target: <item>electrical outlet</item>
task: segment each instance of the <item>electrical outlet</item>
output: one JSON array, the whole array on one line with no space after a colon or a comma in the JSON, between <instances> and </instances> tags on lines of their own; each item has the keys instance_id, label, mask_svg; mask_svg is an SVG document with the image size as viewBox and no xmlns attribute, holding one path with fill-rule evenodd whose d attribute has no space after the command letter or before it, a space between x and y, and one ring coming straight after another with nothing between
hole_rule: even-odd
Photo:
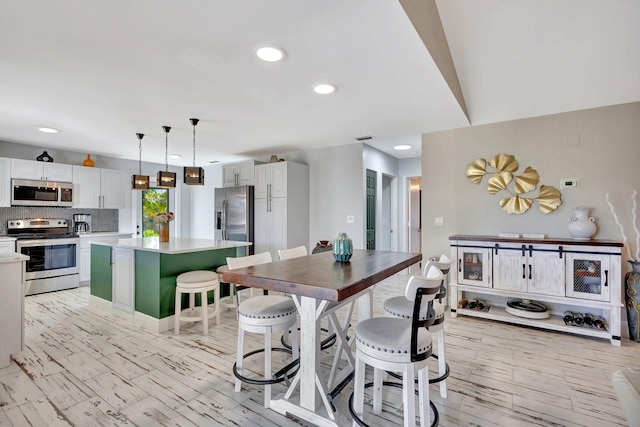
<instances>
[{"instance_id":1,"label":"electrical outlet","mask_svg":"<svg viewBox=\"0 0 640 427\"><path fill-rule=\"evenodd\" d=\"M349 224L354 223L354 217L353 215L349 215L348 217L347 215L347 223Z\"/></svg>"},{"instance_id":2,"label":"electrical outlet","mask_svg":"<svg viewBox=\"0 0 640 427\"><path fill-rule=\"evenodd\" d=\"M434 220L434 225L437 226L444 226L444 218L442 217L435 217Z\"/></svg>"}]
</instances>

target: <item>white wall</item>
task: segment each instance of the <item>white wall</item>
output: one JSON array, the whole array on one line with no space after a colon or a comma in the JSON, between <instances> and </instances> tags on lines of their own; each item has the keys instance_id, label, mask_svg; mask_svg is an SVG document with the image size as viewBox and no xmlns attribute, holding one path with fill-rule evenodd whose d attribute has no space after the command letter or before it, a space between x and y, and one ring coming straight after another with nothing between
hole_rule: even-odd
<instances>
[{"instance_id":1,"label":"white wall","mask_svg":"<svg viewBox=\"0 0 640 427\"><path fill-rule=\"evenodd\" d=\"M423 225L423 256L449 252L449 236L455 234L472 234L495 235L501 232L535 232L558 238L570 238L567 230L568 220L576 206L592 206L591 215L595 217L598 231L594 238L623 241L605 199L605 194L609 192L630 239L636 236L631 234L631 192L640 189L640 103L626 104L435 133L423 135L422 151ZM478 157L488 159L499 153L513 154L520 163L519 173L530 165L539 172L540 183L556 187L561 191L563 203L556 211L546 214L540 213L536 202L527 213L519 215L507 215L497 202L507 194L503 191L492 197L486 190L487 176L479 186L466 179L467 165ZM560 189L560 181L565 178L578 178L578 187L573 189ZM436 216L444 216L444 227L435 227L432 220Z\"/></svg>"},{"instance_id":2,"label":"white wall","mask_svg":"<svg viewBox=\"0 0 640 427\"><path fill-rule=\"evenodd\" d=\"M204 167L205 171L205 186L189 186L189 201L187 213L189 211L189 237L198 238L206 238L213 239L215 235L214 230L215 225L214 218L214 189L222 186L222 164L215 164Z\"/></svg>"},{"instance_id":3,"label":"white wall","mask_svg":"<svg viewBox=\"0 0 640 427\"><path fill-rule=\"evenodd\" d=\"M286 160L309 165L310 179L310 230L309 251L313 248L319 240L333 241L337 236L339 232L346 232L352 240L355 248L364 248L363 169L362 143L353 144L300 152L289 153L283 156ZM354 216L354 223L347 224L346 219L348 215Z\"/></svg>"}]
</instances>

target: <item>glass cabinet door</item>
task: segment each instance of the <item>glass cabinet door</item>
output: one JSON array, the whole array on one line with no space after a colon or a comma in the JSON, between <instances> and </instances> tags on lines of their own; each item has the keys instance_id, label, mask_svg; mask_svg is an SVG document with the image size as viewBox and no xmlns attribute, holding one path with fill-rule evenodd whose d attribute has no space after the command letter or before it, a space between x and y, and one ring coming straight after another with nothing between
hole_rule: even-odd
<instances>
[{"instance_id":1,"label":"glass cabinet door","mask_svg":"<svg viewBox=\"0 0 640 427\"><path fill-rule=\"evenodd\" d=\"M464 248L460 247L458 250L458 283L483 287L491 287L491 249L487 248Z\"/></svg>"},{"instance_id":2,"label":"glass cabinet door","mask_svg":"<svg viewBox=\"0 0 640 427\"><path fill-rule=\"evenodd\" d=\"M567 254L567 261L566 296L570 297L603 301L609 301L609 256L605 255L581 254Z\"/></svg>"}]
</instances>

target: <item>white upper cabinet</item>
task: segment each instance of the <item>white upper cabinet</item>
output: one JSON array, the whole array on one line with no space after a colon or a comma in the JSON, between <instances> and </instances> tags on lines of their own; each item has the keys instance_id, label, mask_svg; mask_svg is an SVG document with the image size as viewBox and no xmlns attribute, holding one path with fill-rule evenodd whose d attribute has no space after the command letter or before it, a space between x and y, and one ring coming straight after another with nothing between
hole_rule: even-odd
<instances>
[{"instance_id":1,"label":"white upper cabinet","mask_svg":"<svg viewBox=\"0 0 640 427\"><path fill-rule=\"evenodd\" d=\"M256 166L255 169L255 188L254 192L255 198L264 198L287 197L287 184L288 162L275 162Z\"/></svg>"},{"instance_id":2,"label":"white upper cabinet","mask_svg":"<svg viewBox=\"0 0 640 427\"><path fill-rule=\"evenodd\" d=\"M102 204L101 208L110 209L119 209L125 207L125 194L129 194L129 192L125 191L123 170L101 169L101 188Z\"/></svg>"},{"instance_id":3,"label":"white upper cabinet","mask_svg":"<svg viewBox=\"0 0 640 427\"><path fill-rule=\"evenodd\" d=\"M0 207L9 207L11 200L10 167L10 158L0 158Z\"/></svg>"},{"instance_id":4,"label":"white upper cabinet","mask_svg":"<svg viewBox=\"0 0 640 427\"><path fill-rule=\"evenodd\" d=\"M72 165L48 162L42 162L29 160L15 159L11 159L11 178L54 181L63 182L72 182L73 178L73 170Z\"/></svg>"},{"instance_id":5,"label":"white upper cabinet","mask_svg":"<svg viewBox=\"0 0 640 427\"><path fill-rule=\"evenodd\" d=\"M94 208L119 209L125 206L124 194L128 194L125 190L123 176L123 172L119 170L104 169L80 166L73 166L74 200L73 208Z\"/></svg>"},{"instance_id":6,"label":"white upper cabinet","mask_svg":"<svg viewBox=\"0 0 640 427\"><path fill-rule=\"evenodd\" d=\"M223 165L223 187L230 187L246 185L254 185L254 169L257 162L252 160L238 163Z\"/></svg>"}]
</instances>

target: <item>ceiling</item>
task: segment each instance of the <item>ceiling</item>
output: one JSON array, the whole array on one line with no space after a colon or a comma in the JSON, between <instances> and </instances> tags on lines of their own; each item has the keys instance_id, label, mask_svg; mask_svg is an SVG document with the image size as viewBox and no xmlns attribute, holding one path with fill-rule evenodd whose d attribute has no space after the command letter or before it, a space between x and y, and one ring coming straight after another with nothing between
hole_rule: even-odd
<instances>
[{"instance_id":1,"label":"ceiling","mask_svg":"<svg viewBox=\"0 0 640 427\"><path fill-rule=\"evenodd\" d=\"M422 133L636 101L640 101L640 2L636 0L474 0L349 0L182 0L101 1L97 0L0 0L0 140L37 146L46 149L61 149L138 160L137 132L143 133L143 161L165 163L165 125L173 127L168 136L169 153L183 156L171 165L190 165L193 159L193 130L188 118L200 118L196 131L197 165L355 143L358 136L374 136L367 143L399 158L420 156ZM254 50L265 43L280 46L286 51L285 61L266 64L255 57ZM333 95L316 95L311 89L316 82L331 82L339 88ZM43 134L36 129L43 126L59 129L57 134ZM410 151L393 151L395 144L412 144Z\"/></svg>"}]
</instances>

